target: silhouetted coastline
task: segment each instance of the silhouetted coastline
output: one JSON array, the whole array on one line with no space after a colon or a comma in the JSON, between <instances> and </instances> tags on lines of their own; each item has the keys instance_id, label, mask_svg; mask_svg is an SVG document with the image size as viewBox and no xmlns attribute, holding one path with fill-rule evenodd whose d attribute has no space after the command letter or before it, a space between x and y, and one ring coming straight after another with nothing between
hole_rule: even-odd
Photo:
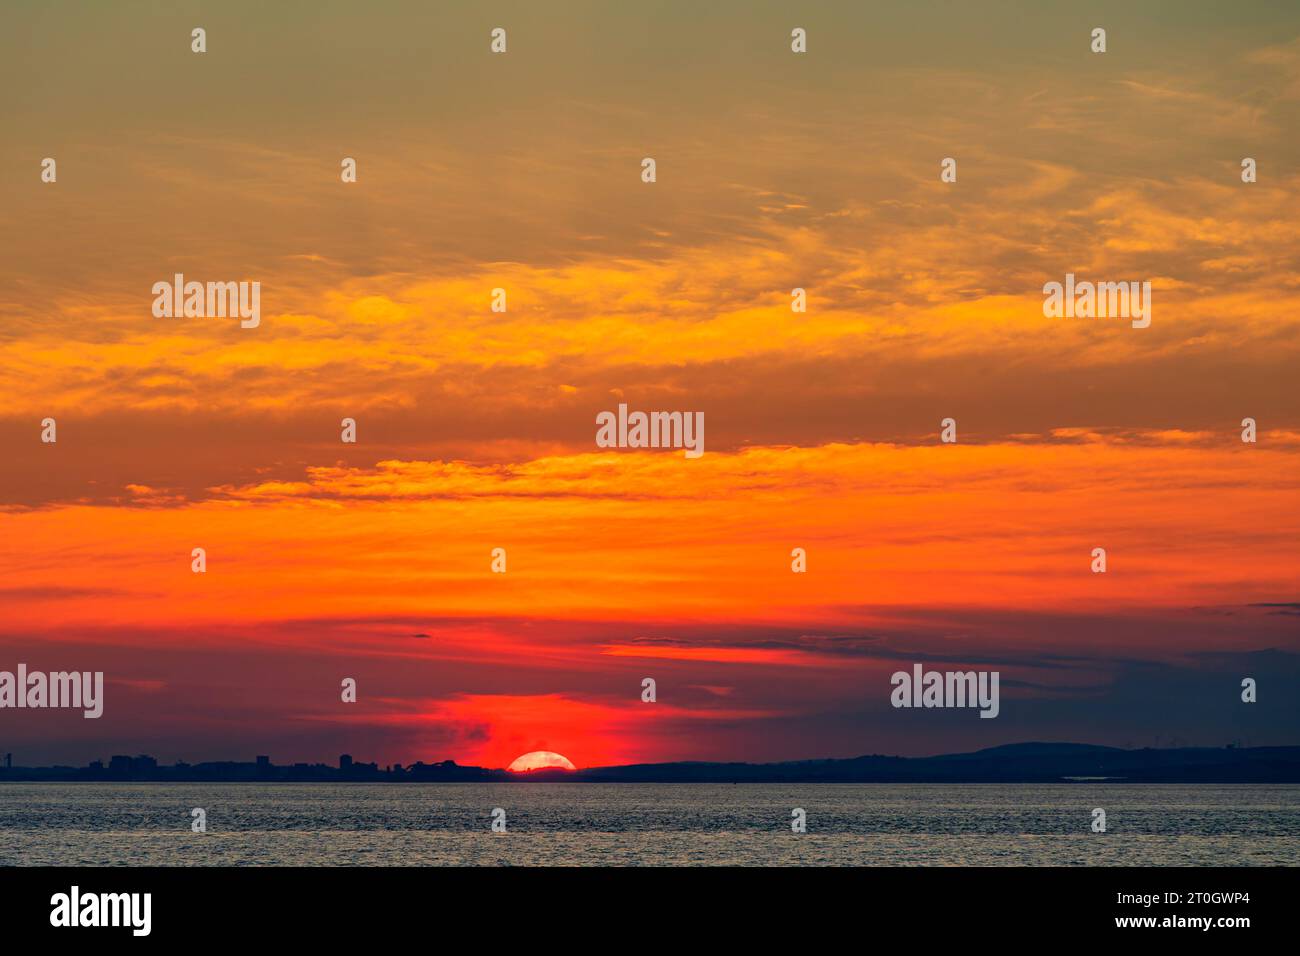
<instances>
[{"instance_id":1,"label":"silhouetted coastline","mask_svg":"<svg viewBox=\"0 0 1300 956\"><path fill-rule=\"evenodd\" d=\"M1078 744L1024 743L995 747L971 753L914 758L877 755L848 758L757 764L745 763L682 762L587 768L574 771L544 770L522 773L457 764L453 760L382 767L343 755L337 766L302 763L278 765L261 755L252 762L227 761L160 765L153 757L120 755L82 767L27 767L6 765L0 768L0 782L330 782L404 783L449 782L701 783L1045 783L1057 782L1158 783L1300 783L1300 747L1125 749Z\"/></svg>"}]
</instances>

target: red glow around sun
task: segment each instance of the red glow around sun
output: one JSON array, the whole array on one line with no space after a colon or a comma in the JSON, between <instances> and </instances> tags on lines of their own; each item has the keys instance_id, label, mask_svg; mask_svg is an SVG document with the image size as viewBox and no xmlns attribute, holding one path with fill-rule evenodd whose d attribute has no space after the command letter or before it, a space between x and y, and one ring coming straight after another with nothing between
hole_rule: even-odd
<instances>
[{"instance_id":1,"label":"red glow around sun","mask_svg":"<svg viewBox=\"0 0 1300 956\"><path fill-rule=\"evenodd\" d=\"M533 751L525 754L515 759L507 769L512 772L522 772L543 769L577 770L575 765L563 755L549 751Z\"/></svg>"}]
</instances>

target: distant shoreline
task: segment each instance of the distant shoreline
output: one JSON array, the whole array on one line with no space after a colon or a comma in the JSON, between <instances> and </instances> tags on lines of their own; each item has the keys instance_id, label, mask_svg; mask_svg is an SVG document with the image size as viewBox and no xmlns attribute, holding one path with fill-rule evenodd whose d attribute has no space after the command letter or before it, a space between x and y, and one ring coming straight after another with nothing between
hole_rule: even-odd
<instances>
[{"instance_id":1,"label":"distant shoreline","mask_svg":"<svg viewBox=\"0 0 1300 956\"><path fill-rule=\"evenodd\" d=\"M1300 746L1145 749L1134 750L1069 743L1023 743L996 747L971 753L924 757L873 756L760 764L684 762L522 772L459 765L452 761L381 767L373 763L357 763L345 754L338 767L322 764L273 765L265 756L253 762L211 762L160 766L151 756L116 756L106 765L98 760L86 767L0 767L0 782L117 783L601 783L804 784L809 783L1062 784L1232 784L1300 783Z\"/></svg>"}]
</instances>

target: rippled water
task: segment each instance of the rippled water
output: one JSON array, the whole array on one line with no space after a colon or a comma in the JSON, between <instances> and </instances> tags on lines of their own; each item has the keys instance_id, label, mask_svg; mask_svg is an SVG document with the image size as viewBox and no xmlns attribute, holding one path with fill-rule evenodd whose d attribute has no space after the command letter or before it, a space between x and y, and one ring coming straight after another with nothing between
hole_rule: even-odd
<instances>
[{"instance_id":1,"label":"rippled water","mask_svg":"<svg viewBox=\"0 0 1300 956\"><path fill-rule=\"evenodd\" d=\"M740 864L933 865L1300 865L1300 786L1128 785L998 785L410 784L14 784L0 785L0 864L13 865L439 865ZM496 806L506 810L507 834L490 832L491 812ZM791 810L799 806L807 812L807 833L791 833ZM190 832L193 807L207 810L207 833ZM1107 833L1090 832L1094 807L1107 811Z\"/></svg>"}]
</instances>

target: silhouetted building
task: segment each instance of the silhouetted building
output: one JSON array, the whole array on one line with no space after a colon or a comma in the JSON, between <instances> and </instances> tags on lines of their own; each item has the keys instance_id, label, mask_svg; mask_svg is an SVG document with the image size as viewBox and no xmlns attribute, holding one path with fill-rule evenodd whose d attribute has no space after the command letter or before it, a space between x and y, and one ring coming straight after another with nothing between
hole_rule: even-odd
<instances>
[{"instance_id":1,"label":"silhouetted building","mask_svg":"<svg viewBox=\"0 0 1300 956\"><path fill-rule=\"evenodd\" d=\"M113 755L110 760L108 770L111 775L129 777L134 775L151 774L157 769L157 762L155 758L145 755L140 755L133 757L126 755Z\"/></svg>"},{"instance_id":2,"label":"silhouetted building","mask_svg":"<svg viewBox=\"0 0 1300 956\"><path fill-rule=\"evenodd\" d=\"M12 769L12 753L6 753L5 760L5 769Z\"/></svg>"},{"instance_id":3,"label":"silhouetted building","mask_svg":"<svg viewBox=\"0 0 1300 956\"><path fill-rule=\"evenodd\" d=\"M345 754L340 756L339 761L339 766L340 770L345 771L350 770L353 764L353 758L349 755Z\"/></svg>"}]
</instances>

